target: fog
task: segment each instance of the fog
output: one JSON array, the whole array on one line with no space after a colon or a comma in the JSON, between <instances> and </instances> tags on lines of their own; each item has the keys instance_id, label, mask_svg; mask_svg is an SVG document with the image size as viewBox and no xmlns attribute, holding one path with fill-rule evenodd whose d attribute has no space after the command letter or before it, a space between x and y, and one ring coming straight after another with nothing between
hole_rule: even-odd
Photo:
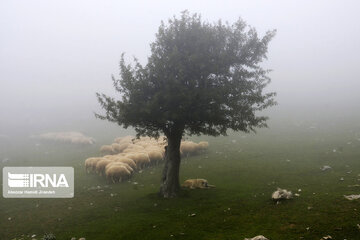
<instances>
[{"instance_id":1,"label":"fog","mask_svg":"<svg viewBox=\"0 0 360 240\"><path fill-rule=\"evenodd\" d=\"M358 1L229 1L84 1L8 1L0 1L0 134L10 134L14 129L30 133L48 130L58 130L81 129L92 124L105 124L95 119L93 112L100 110L94 92L103 92L114 95L111 79L112 74L117 75L121 53L125 52L128 57L135 56L144 64L150 53L149 44L153 41L161 20L166 20L186 9L193 13L200 13L204 19L211 22L220 19L232 23L240 17L263 34L268 30L277 29L277 34L269 46L268 60L263 65L274 70L271 74L272 82L268 89L278 93L277 100L279 104L268 112L274 120L281 118L316 121L330 121L334 119L359 119L360 99L360 75L359 71L360 53L360 31L358 12L360 5Z\"/></svg>"}]
</instances>

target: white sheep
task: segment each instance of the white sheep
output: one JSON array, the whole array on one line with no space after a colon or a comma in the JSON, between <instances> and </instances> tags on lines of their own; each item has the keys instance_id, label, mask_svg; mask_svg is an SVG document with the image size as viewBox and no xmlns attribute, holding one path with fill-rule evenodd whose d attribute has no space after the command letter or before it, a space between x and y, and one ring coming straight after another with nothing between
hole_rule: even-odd
<instances>
[{"instance_id":1,"label":"white sheep","mask_svg":"<svg viewBox=\"0 0 360 240\"><path fill-rule=\"evenodd\" d=\"M162 152L156 149L149 149L151 150L147 150L147 153L149 157L151 163L157 164L161 162L163 160L163 156Z\"/></svg>"},{"instance_id":2,"label":"white sheep","mask_svg":"<svg viewBox=\"0 0 360 240\"><path fill-rule=\"evenodd\" d=\"M124 166L131 174L135 171L134 170L131 166L126 163L122 162L109 162L111 163L107 164L104 170L105 173L107 169L112 167L113 166Z\"/></svg>"},{"instance_id":3,"label":"white sheep","mask_svg":"<svg viewBox=\"0 0 360 240\"><path fill-rule=\"evenodd\" d=\"M204 151L205 150L209 147L209 143L205 141L200 141L198 144L198 150Z\"/></svg>"},{"instance_id":4,"label":"white sheep","mask_svg":"<svg viewBox=\"0 0 360 240\"><path fill-rule=\"evenodd\" d=\"M145 153L130 153L126 155L124 155L128 158L133 159L136 164L138 169L141 169L149 165L150 164L150 160L148 155Z\"/></svg>"},{"instance_id":5,"label":"white sheep","mask_svg":"<svg viewBox=\"0 0 360 240\"><path fill-rule=\"evenodd\" d=\"M131 174L132 173L123 166L124 165L114 165L114 166L107 168L105 172L106 177L108 180L112 180L113 183L118 182L120 182L130 178Z\"/></svg>"},{"instance_id":6,"label":"white sheep","mask_svg":"<svg viewBox=\"0 0 360 240\"><path fill-rule=\"evenodd\" d=\"M95 171L97 162L103 159L104 158L98 157L92 157L85 160L85 168L88 173L93 172Z\"/></svg>"},{"instance_id":7,"label":"white sheep","mask_svg":"<svg viewBox=\"0 0 360 240\"><path fill-rule=\"evenodd\" d=\"M114 161L111 159L105 158L97 162L96 167L96 174L97 172L100 176L104 173L106 165Z\"/></svg>"},{"instance_id":8,"label":"white sheep","mask_svg":"<svg viewBox=\"0 0 360 240\"><path fill-rule=\"evenodd\" d=\"M137 166L134 160L123 156L118 156L115 160L115 162L122 162L128 164L129 166L135 170L137 169Z\"/></svg>"},{"instance_id":9,"label":"white sheep","mask_svg":"<svg viewBox=\"0 0 360 240\"><path fill-rule=\"evenodd\" d=\"M101 153L106 154L114 154L113 149L111 145L103 145L102 147L101 145L100 151Z\"/></svg>"},{"instance_id":10,"label":"white sheep","mask_svg":"<svg viewBox=\"0 0 360 240\"><path fill-rule=\"evenodd\" d=\"M95 171L102 176L105 172L107 178L113 181L121 181L131 176L131 175L135 170L139 170L152 164L154 165L159 163L164 160L165 152L165 147L167 144L166 138L162 136L157 139L146 137L142 137L137 139L131 136L124 136L126 137L116 138L111 145L103 145L100 150L106 156L99 158L90 158L85 161L85 166L87 171ZM185 155L199 153L208 148L209 144L203 141L198 143L190 141L182 141L180 152ZM194 187L209 187L206 180L202 179L195 179L191 186Z\"/></svg>"}]
</instances>

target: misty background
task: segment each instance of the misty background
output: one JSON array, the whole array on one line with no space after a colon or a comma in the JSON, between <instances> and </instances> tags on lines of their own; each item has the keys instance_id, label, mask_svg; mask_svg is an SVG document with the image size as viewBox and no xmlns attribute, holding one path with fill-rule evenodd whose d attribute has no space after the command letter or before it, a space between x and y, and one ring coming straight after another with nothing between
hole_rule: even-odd
<instances>
[{"instance_id":1,"label":"misty background","mask_svg":"<svg viewBox=\"0 0 360 240\"><path fill-rule=\"evenodd\" d=\"M46 131L61 131L72 130L89 131L93 128L113 128L112 124L95 119L94 112L101 112L94 93L101 92L116 96L111 79L111 74L118 76L118 65L123 51L129 60L135 55L144 65L150 53L150 44L154 39L161 20L166 20L186 9L193 13L200 13L204 19L213 22L219 19L232 23L240 17L259 31L261 37L267 30L277 29L277 36L269 43L268 61L264 62L265 67L274 71L270 74L272 81L267 90L277 92L278 105L265 113L271 117L270 126L285 122L295 124L307 121L311 124L345 124L350 121L359 122L360 118L360 75L359 71L360 55L360 30L358 12L360 5L359 1L256 1L252 0L246 1L109 1L56 1L38 0L30 1L0 1L0 134L10 135L14 133L36 134Z\"/></svg>"}]
</instances>

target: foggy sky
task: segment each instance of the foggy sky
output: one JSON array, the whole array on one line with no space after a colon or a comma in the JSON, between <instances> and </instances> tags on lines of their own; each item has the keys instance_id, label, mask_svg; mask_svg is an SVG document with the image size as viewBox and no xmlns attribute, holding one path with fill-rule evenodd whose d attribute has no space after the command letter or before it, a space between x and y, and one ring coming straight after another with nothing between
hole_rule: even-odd
<instances>
[{"instance_id":1,"label":"foggy sky","mask_svg":"<svg viewBox=\"0 0 360 240\"><path fill-rule=\"evenodd\" d=\"M360 7L359 1L278 1L272 0L256 1L252 0L246 1L121 1L109 0L103 1L77 0L65 1L33 0L29 1L3 0L0 4L0 122L2 128L19 121L34 121L50 119L55 116L82 116L82 120L93 118L93 111L99 110L94 93L98 91L114 95L111 79L111 74L117 75L121 53L125 52L128 57L135 56L144 64L150 53L149 44L153 41L161 20L166 20L186 9L193 13L200 13L205 20L214 21L221 19L232 23L240 17L258 30L261 35L267 30L277 29L277 34L269 46L268 61L263 65L274 70L271 74L272 82L268 89L278 92L277 100L279 104L276 108L292 114L299 113L311 115L320 113L347 114L358 113L360 108L360 27L358 14Z\"/></svg>"}]
</instances>

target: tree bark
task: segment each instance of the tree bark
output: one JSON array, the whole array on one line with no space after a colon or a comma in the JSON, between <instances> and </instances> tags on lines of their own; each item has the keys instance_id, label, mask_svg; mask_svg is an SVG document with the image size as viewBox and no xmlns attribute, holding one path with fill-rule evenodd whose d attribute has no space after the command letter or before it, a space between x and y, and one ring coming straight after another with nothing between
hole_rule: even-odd
<instances>
[{"instance_id":1,"label":"tree bark","mask_svg":"<svg viewBox=\"0 0 360 240\"><path fill-rule=\"evenodd\" d=\"M180 189L179 174L181 157L180 156L180 146L181 142L182 134L175 134L167 136L168 141L168 145L166 149L165 160L165 164L162 175L160 191L160 195L165 198L172 198L177 196Z\"/></svg>"}]
</instances>

